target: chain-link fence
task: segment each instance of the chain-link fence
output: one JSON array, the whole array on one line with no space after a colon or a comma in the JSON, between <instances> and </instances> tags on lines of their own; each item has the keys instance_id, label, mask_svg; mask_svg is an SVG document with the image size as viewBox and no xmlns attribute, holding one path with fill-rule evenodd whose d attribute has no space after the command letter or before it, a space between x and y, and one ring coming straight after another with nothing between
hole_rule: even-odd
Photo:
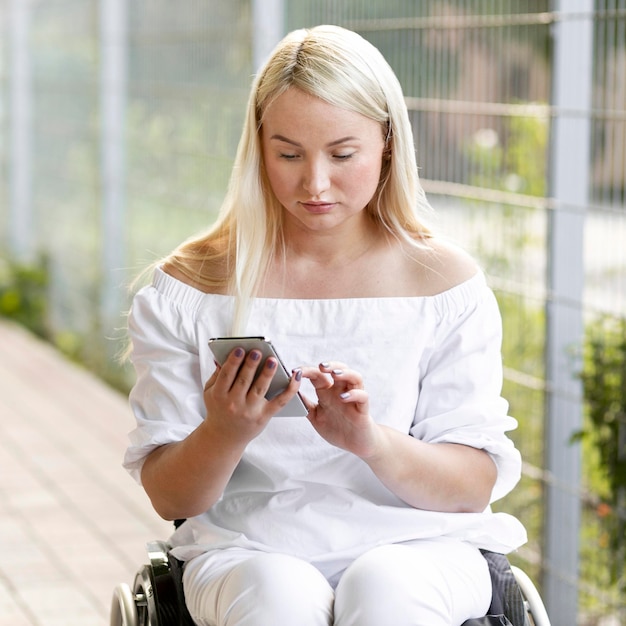
<instances>
[{"instance_id":1,"label":"chain-link fence","mask_svg":"<svg viewBox=\"0 0 626 626\"><path fill-rule=\"evenodd\" d=\"M412 118L421 176L441 227L479 258L497 292L504 317L505 393L521 426L514 435L526 461L522 485L499 506L518 515L529 529L530 543L514 556L541 584L555 626L625 623L624 488L626 365L624 338L626 311L626 0L422 0L241 0L168 3L163 0L0 0L2 43L0 53L0 240L5 263L28 266L43 257L50 277L50 330L57 342L108 374L119 371L111 358L120 346L128 284L143 267L213 220L227 184L252 73L280 35L296 27L332 22L357 30L381 49L401 79Z\"/></svg>"}]
</instances>

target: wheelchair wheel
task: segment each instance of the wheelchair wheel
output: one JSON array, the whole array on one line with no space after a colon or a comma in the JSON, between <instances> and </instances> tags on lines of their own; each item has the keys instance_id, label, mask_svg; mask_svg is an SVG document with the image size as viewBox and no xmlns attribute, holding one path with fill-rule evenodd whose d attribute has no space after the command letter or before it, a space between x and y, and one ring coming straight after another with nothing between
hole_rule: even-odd
<instances>
[{"instance_id":1,"label":"wheelchair wheel","mask_svg":"<svg viewBox=\"0 0 626 626\"><path fill-rule=\"evenodd\" d=\"M155 596L152 573L151 569L148 565L144 565L137 573L134 582L133 591L135 602L137 619L136 626L162 626L158 620L158 613Z\"/></svg>"},{"instance_id":2,"label":"wheelchair wheel","mask_svg":"<svg viewBox=\"0 0 626 626\"><path fill-rule=\"evenodd\" d=\"M513 573L520 588L527 607L527 611L534 626L551 626L549 618L542 599L534 584L528 575L522 570L515 566L510 566Z\"/></svg>"},{"instance_id":3,"label":"wheelchair wheel","mask_svg":"<svg viewBox=\"0 0 626 626\"><path fill-rule=\"evenodd\" d=\"M126 583L120 583L115 587L112 600L110 626L138 626L138 617L135 599L129 587Z\"/></svg>"},{"instance_id":4,"label":"wheelchair wheel","mask_svg":"<svg viewBox=\"0 0 626 626\"><path fill-rule=\"evenodd\" d=\"M183 623L194 623L181 616L181 606L167 553L166 546L163 542L150 542L148 548L151 563L143 566L136 574L133 589L133 595L137 613L137 626L177 626Z\"/></svg>"}]
</instances>

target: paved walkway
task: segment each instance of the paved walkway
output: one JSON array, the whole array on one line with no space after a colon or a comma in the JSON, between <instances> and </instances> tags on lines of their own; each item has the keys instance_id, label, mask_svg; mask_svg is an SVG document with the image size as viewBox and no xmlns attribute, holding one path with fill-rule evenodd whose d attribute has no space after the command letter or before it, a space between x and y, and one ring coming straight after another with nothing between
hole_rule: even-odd
<instances>
[{"instance_id":1,"label":"paved walkway","mask_svg":"<svg viewBox=\"0 0 626 626\"><path fill-rule=\"evenodd\" d=\"M137 569L146 560L145 541L156 538L167 538L172 526L157 517L143 492L119 465L133 421L125 397L109 388L89 373L70 363L49 346L21 329L0 320L0 626L103 626L108 624L112 589L118 581L131 583Z\"/></svg>"}]
</instances>

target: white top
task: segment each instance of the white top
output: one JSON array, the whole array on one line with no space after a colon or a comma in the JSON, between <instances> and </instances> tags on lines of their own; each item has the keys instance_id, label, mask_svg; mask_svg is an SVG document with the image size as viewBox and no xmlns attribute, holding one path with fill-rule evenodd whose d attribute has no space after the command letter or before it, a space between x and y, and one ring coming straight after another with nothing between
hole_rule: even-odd
<instances>
[{"instance_id":1,"label":"white top","mask_svg":"<svg viewBox=\"0 0 626 626\"><path fill-rule=\"evenodd\" d=\"M369 395L371 413L375 420L428 442L454 442L488 450L499 470L491 501L507 494L520 479L521 457L505 433L518 425L507 413L508 405L501 397L501 321L497 303L481 272L467 281L443 293L428 297L371 298L312 300L259 298L254 301L246 334L269 336L288 369L338 359L361 373ZM339 559L349 561L375 545L442 536L466 541L478 547L506 553L526 542L525 530L518 520L504 513L440 513L412 508L389 491L362 460L325 442L305 418L272 418L263 432L249 444L221 499L205 513L191 519L173 535L174 555L183 560L210 549L238 546L292 554L318 564ZM129 321L137 380L129 398L137 420L123 464L139 482L144 457L157 446L186 438L201 422L205 414L202 386L215 369L208 339L229 334L233 297L203 293L157 269L153 283L136 294ZM309 381L303 380L302 393L315 399Z\"/></svg>"}]
</instances>

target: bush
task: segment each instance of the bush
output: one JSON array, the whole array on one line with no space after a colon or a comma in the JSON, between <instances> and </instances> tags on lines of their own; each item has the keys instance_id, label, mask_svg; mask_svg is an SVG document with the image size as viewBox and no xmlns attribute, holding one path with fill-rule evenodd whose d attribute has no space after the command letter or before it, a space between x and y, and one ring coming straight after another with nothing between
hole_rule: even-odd
<instances>
[{"instance_id":1,"label":"bush","mask_svg":"<svg viewBox=\"0 0 626 626\"><path fill-rule=\"evenodd\" d=\"M588 448L587 458L595 459L595 475L592 489L602 500L598 508L603 518L611 570L612 580L623 585L626 562L626 319L600 319L588 327L585 348L584 370L581 375L586 406L586 421L584 429L577 436Z\"/></svg>"},{"instance_id":2,"label":"bush","mask_svg":"<svg viewBox=\"0 0 626 626\"><path fill-rule=\"evenodd\" d=\"M48 339L50 335L47 316L48 312L47 299L48 273L45 261L41 260L33 264L23 264L18 262L0 258L0 316L13 320L26 327L42 338Z\"/></svg>"}]
</instances>

